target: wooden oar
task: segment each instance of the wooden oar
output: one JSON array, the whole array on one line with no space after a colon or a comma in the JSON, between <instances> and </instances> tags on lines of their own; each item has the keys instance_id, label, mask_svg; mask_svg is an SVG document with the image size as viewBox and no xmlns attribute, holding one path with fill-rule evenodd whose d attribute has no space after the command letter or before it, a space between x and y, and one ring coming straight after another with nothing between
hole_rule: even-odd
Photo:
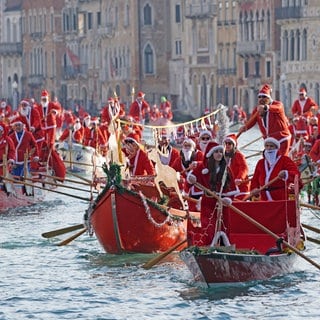
<instances>
[{"instance_id":1,"label":"wooden oar","mask_svg":"<svg viewBox=\"0 0 320 320\"><path fill-rule=\"evenodd\" d=\"M41 179L29 178L24 178L24 180L27 180L32 182L33 183L37 183L35 182L41 183L47 185L55 186L57 187L68 188L74 190L86 192L91 192L91 190L87 190L80 188L75 187L66 185L61 183L55 183L47 181L39 180ZM19 179L21 177L17 176L13 176L13 178Z\"/></svg>"},{"instance_id":2,"label":"wooden oar","mask_svg":"<svg viewBox=\"0 0 320 320\"><path fill-rule=\"evenodd\" d=\"M88 180L90 182L84 182L76 180L66 178L65 177L64 182L69 182L73 183L78 184L89 186L93 183L92 182ZM39 173L39 177L45 177L50 178L54 180L59 180L59 177L54 176L41 173Z\"/></svg>"},{"instance_id":3,"label":"wooden oar","mask_svg":"<svg viewBox=\"0 0 320 320\"><path fill-rule=\"evenodd\" d=\"M47 238L49 238L56 237L56 236L71 232L79 229L84 228L84 224L78 224L76 225L67 227L55 230L50 231L48 232L42 233L42 237Z\"/></svg>"},{"instance_id":4,"label":"wooden oar","mask_svg":"<svg viewBox=\"0 0 320 320\"><path fill-rule=\"evenodd\" d=\"M278 176L274 178L264 185L257 189L259 190L256 190L260 192L267 188L271 185L280 178ZM252 197L251 193L247 195L241 200L244 201L245 201Z\"/></svg>"},{"instance_id":5,"label":"wooden oar","mask_svg":"<svg viewBox=\"0 0 320 320\"><path fill-rule=\"evenodd\" d=\"M88 184L92 184L92 180L87 179L84 177L83 177L80 175L70 172L67 173L82 180L88 183Z\"/></svg>"},{"instance_id":6,"label":"wooden oar","mask_svg":"<svg viewBox=\"0 0 320 320\"><path fill-rule=\"evenodd\" d=\"M303 224L301 224L302 226L303 227L311 231L318 233L320 233L320 229L316 228L316 227L301 223Z\"/></svg>"},{"instance_id":7,"label":"wooden oar","mask_svg":"<svg viewBox=\"0 0 320 320\"><path fill-rule=\"evenodd\" d=\"M185 239L178 243L173 246L164 252L160 254L154 258L147 262L142 266L145 269L149 269L153 267L156 264L162 260L171 253L186 242L187 242L187 239Z\"/></svg>"},{"instance_id":8,"label":"wooden oar","mask_svg":"<svg viewBox=\"0 0 320 320\"><path fill-rule=\"evenodd\" d=\"M228 204L224 203L224 205L230 208L244 218L250 222L258 228L271 236L276 240L280 240L281 239L283 244L284 244L291 250L301 257L320 270L320 265L308 257L304 255L301 251L296 248L283 239L282 239L276 234L255 220L239 209L231 204ZM218 200L219 201L221 201L221 198L214 192L195 181L194 185L208 194L212 196Z\"/></svg>"},{"instance_id":9,"label":"wooden oar","mask_svg":"<svg viewBox=\"0 0 320 320\"><path fill-rule=\"evenodd\" d=\"M249 158L258 156L262 155L262 151L259 151L259 152L246 156L245 159L249 159Z\"/></svg>"},{"instance_id":10,"label":"wooden oar","mask_svg":"<svg viewBox=\"0 0 320 320\"><path fill-rule=\"evenodd\" d=\"M75 162L73 161L63 160L64 162L72 165L86 166L93 167L93 164L85 163ZM96 167L102 168L102 166L98 166Z\"/></svg>"},{"instance_id":11,"label":"wooden oar","mask_svg":"<svg viewBox=\"0 0 320 320\"><path fill-rule=\"evenodd\" d=\"M63 246L68 244L80 236L87 231L87 228L86 227L84 228L77 233L70 237L58 243L57 246Z\"/></svg>"},{"instance_id":12,"label":"wooden oar","mask_svg":"<svg viewBox=\"0 0 320 320\"><path fill-rule=\"evenodd\" d=\"M312 238L308 236L307 235L307 240L314 243L319 244L320 244L320 240L313 238Z\"/></svg>"},{"instance_id":13,"label":"wooden oar","mask_svg":"<svg viewBox=\"0 0 320 320\"><path fill-rule=\"evenodd\" d=\"M42 187L34 184L30 184L25 182L11 179L9 179L5 177L1 177L3 180L11 182L17 184L27 185L33 187L47 191L56 193L72 197L78 199L86 201L90 201L93 199L89 198L85 198L78 196L70 194L55 190Z\"/></svg>"}]
</instances>

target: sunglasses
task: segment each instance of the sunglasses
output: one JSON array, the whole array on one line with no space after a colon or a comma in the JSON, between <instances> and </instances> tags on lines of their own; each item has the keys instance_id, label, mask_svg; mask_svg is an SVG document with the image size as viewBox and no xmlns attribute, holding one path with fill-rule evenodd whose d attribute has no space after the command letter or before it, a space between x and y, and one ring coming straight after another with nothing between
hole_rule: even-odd
<instances>
[{"instance_id":1,"label":"sunglasses","mask_svg":"<svg viewBox=\"0 0 320 320\"><path fill-rule=\"evenodd\" d=\"M226 141L225 144L228 145L233 145L233 143L229 141Z\"/></svg>"},{"instance_id":2,"label":"sunglasses","mask_svg":"<svg viewBox=\"0 0 320 320\"><path fill-rule=\"evenodd\" d=\"M210 137L201 137L201 140L208 141L206 140L210 140Z\"/></svg>"},{"instance_id":3,"label":"sunglasses","mask_svg":"<svg viewBox=\"0 0 320 320\"><path fill-rule=\"evenodd\" d=\"M125 140L124 142L128 144L133 144L135 142L132 140Z\"/></svg>"}]
</instances>

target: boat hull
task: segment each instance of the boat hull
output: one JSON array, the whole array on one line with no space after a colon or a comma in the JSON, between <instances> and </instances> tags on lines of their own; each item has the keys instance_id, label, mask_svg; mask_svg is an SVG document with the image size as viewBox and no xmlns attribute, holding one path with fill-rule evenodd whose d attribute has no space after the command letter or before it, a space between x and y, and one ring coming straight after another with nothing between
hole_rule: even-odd
<instances>
[{"instance_id":1,"label":"boat hull","mask_svg":"<svg viewBox=\"0 0 320 320\"><path fill-rule=\"evenodd\" d=\"M229 283L246 282L256 280L265 280L275 276L285 274L292 271L294 263L296 259L296 255L287 253L272 255L261 255L243 254L219 252L214 252L206 254L201 254L197 255L192 252L192 248L188 248L181 252L180 256L191 272L195 280L210 286L223 283Z\"/></svg>"},{"instance_id":2,"label":"boat hull","mask_svg":"<svg viewBox=\"0 0 320 320\"><path fill-rule=\"evenodd\" d=\"M165 251L186 238L186 219L169 214L159 206L155 206L150 202L147 203L145 198L141 195L135 194L132 192L121 192L115 188L111 188L101 196L99 200L94 206L90 214L89 221L98 240L107 253L118 254L129 252L140 253L152 253ZM175 210L175 213L180 210Z\"/></svg>"},{"instance_id":3,"label":"boat hull","mask_svg":"<svg viewBox=\"0 0 320 320\"><path fill-rule=\"evenodd\" d=\"M24 186L20 184L13 184L11 187L13 192L7 192L3 184L1 182L0 187L0 213L5 213L9 209L33 205L34 204L43 201L44 197L44 193L41 189L34 188L32 195L26 195Z\"/></svg>"}]
</instances>

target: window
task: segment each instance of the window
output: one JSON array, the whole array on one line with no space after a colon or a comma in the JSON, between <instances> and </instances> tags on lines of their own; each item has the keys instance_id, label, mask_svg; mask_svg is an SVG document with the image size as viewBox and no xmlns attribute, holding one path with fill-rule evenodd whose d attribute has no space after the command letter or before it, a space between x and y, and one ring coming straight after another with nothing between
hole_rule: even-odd
<instances>
[{"instance_id":1,"label":"window","mask_svg":"<svg viewBox=\"0 0 320 320\"><path fill-rule=\"evenodd\" d=\"M272 76L271 71L271 61L267 61L266 64L266 77L268 77L268 78Z\"/></svg>"},{"instance_id":2,"label":"window","mask_svg":"<svg viewBox=\"0 0 320 320\"><path fill-rule=\"evenodd\" d=\"M180 4L177 4L175 7L175 22L177 23L181 23L181 8Z\"/></svg>"},{"instance_id":3,"label":"window","mask_svg":"<svg viewBox=\"0 0 320 320\"><path fill-rule=\"evenodd\" d=\"M182 53L182 44L181 40L177 40L175 43L176 55L181 55Z\"/></svg>"},{"instance_id":4,"label":"window","mask_svg":"<svg viewBox=\"0 0 320 320\"><path fill-rule=\"evenodd\" d=\"M255 61L255 76L259 76L260 74L260 61Z\"/></svg>"},{"instance_id":5,"label":"window","mask_svg":"<svg viewBox=\"0 0 320 320\"><path fill-rule=\"evenodd\" d=\"M88 14L88 22L87 20L88 24L88 30L91 30L93 26L93 22L92 19L93 21L92 17L92 13L90 11Z\"/></svg>"},{"instance_id":6,"label":"window","mask_svg":"<svg viewBox=\"0 0 320 320\"><path fill-rule=\"evenodd\" d=\"M249 74L249 63L250 62L246 61L244 63L244 77L247 78L248 78Z\"/></svg>"},{"instance_id":7,"label":"window","mask_svg":"<svg viewBox=\"0 0 320 320\"><path fill-rule=\"evenodd\" d=\"M100 27L101 25L101 12L97 12L97 26Z\"/></svg>"},{"instance_id":8,"label":"window","mask_svg":"<svg viewBox=\"0 0 320 320\"><path fill-rule=\"evenodd\" d=\"M152 23L152 12L151 8L149 4L147 4L144 8L144 17L143 22L144 20L144 25L151 25Z\"/></svg>"},{"instance_id":9,"label":"window","mask_svg":"<svg viewBox=\"0 0 320 320\"><path fill-rule=\"evenodd\" d=\"M153 51L150 45L148 44L145 49L144 54L145 72L147 74L153 74L154 72L153 54Z\"/></svg>"}]
</instances>

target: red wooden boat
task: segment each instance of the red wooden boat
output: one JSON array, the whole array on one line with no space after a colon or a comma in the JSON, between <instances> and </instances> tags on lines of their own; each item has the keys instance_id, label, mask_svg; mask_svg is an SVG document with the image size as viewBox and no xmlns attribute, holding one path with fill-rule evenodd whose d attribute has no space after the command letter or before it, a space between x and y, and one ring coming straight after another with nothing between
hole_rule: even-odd
<instances>
[{"instance_id":1,"label":"red wooden boat","mask_svg":"<svg viewBox=\"0 0 320 320\"><path fill-rule=\"evenodd\" d=\"M133 191L123 187L113 185L103 191L89 208L86 219L90 229L94 232L98 240L106 252L114 254L131 253L152 253L165 251L186 238L186 212L178 209L169 209L149 199L152 195L147 190L147 186L140 186L138 192ZM150 190L156 190L153 186Z\"/></svg>"},{"instance_id":2,"label":"red wooden boat","mask_svg":"<svg viewBox=\"0 0 320 320\"><path fill-rule=\"evenodd\" d=\"M223 223L225 227L225 232L221 234L227 246L211 247L189 247L180 252L181 257L188 267L196 280L208 286L217 284L243 282L254 280L263 280L292 271L297 253L304 248L302 232L300 225L300 212L295 200L287 201L270 201L236 202L232 205L223 209Z\"/></svg>"},{"instance_id":3,"label":"red wooden boat","mask_svg":"<svg viewBox=\"0 0 320 320\"><path fill-rule=\"evenodd\" d=\"M4 213L9 209L27 206L32 205L41 201L44 199L45 193L40 189L33 187L23 185L19 183L1 182L0 185L0 213Z\"/></svg>"}]
</instances>

